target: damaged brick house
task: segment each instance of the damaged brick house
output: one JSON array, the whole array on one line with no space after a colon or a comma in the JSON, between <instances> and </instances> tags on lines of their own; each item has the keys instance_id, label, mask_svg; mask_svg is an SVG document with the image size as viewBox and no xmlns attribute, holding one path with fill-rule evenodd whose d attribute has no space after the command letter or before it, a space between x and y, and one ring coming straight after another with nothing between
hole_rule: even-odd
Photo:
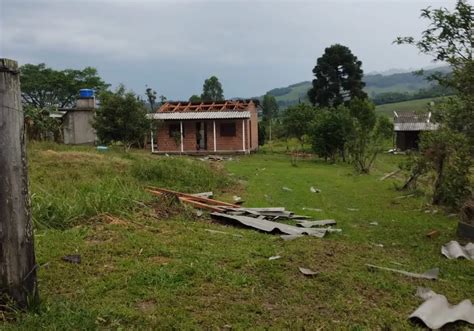
<instances>
[{"instance_id":1,"label":"damaged brick house","mask_svg":"<svg viewBox=\"0 0 474 331\"><path fill-rule=\"evenodd\" d=\"M258 100L227 100L216 102L201 102L197 103L185 102L166 102L154 113L149 116L155 123L155 129L151 136L151 149L153 153L186 154L239 153L249 153L258 149L258 124L257 109L259 105Z\"/></svg>"}]
</instances>

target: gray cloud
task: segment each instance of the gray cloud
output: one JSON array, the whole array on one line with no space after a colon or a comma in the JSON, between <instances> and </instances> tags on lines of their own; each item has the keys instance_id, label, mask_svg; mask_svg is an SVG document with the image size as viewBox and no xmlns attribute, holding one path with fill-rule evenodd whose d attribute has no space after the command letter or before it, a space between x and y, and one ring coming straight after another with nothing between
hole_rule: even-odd
<instances>
[{"instance_id":1,"label":"gray cloud","mask_svg":"<svg viewBox=\"0 0 474 331\"><path fill-rule=\"evenodd\" d=\"M452 1L265 1L96 1L44 1L0 0L0 55L16 59L22 63L45 63L56 68L95 66L106 80L114 84L123 83L141 94L146 83L172 99L187 99L191 94L200 92L204 78L214 74L222 81L226 97L259 95L272 88L311 79L311 70L324 48L335 43L346 44L363 62L365 72L386 70L392 68L415 68L431 64L429 59L410 47L391 45L397 35L419 35L426 25L419 17L420 9L431 5L435 7L453 5Z\"/></svg>"}]
</instances>

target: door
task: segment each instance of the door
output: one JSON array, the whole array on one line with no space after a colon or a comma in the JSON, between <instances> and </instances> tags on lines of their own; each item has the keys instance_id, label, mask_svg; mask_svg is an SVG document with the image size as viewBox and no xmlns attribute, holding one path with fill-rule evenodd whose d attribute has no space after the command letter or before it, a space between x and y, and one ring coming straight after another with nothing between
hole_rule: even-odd
<instances>
[{"instance_id":1,"label":"door","mask_svg":"<svg viewBox=\"0 0 474 331\"><path fill-rule=\"evenodd\" d=\"M205 122L197 122L196 125L196 149L199 150L207 150L207 123Z\"/></svg>"}]
</instances>

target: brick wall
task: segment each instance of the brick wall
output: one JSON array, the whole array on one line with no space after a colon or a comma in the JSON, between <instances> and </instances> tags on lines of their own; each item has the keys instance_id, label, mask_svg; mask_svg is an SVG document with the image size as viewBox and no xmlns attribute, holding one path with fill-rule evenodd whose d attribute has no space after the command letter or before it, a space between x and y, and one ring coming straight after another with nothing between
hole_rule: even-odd
<instances>
[{"instance_id":1,"label":"brick wall","mask_svg":"<svg viewBox=\"0 0 474 331\"><path fill-rule=\"evenodd\" d=\"M250 149L253 150L257 150L258 148L258 117L257 110L255 105L252 101L249 105L248 110L250 111L251 117L249 121L250 127L249 133L250 137L251 144Z\"/></svg>"},{"instance_id":2,"label":"brick wall","mask_svg":"<svg viewBox=\"0 0 474 331\"><path fill-rule=\"evenodd\" d=\"M222 151L242 151L243 147L242 134L243 136L242 123L245 120L245 140L246 150L255 150L258 145L258 129L256 109L253 105L253 112L250 108L251 116L256 119L244 120L240 119L230 120L215 120L216 134L216 146L217 152ZM166 121L157 129L156 138L156 142L158 151L167 152L180 152L181 148L180 143L176 144L174 138L169 136L169 126L174 124L179 126L180 121ZM199 121L183 121L184 139L183 137L184 152L193 152L197 151L196 132L196 123ZM220 123L236 123L236 135L232 137L221 136L220 131ZM199 122L205 122L207 126L207 151L214 152L213 120Z\"/></svg>"}]
</instances>

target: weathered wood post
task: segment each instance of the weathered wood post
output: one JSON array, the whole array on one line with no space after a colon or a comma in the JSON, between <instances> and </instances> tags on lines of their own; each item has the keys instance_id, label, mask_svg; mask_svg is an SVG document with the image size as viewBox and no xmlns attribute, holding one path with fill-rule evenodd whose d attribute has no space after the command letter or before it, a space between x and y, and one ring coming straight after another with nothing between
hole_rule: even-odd
<instances>
[{"instance_id":1,"label":"weathered wood post","mask_svg":"<svg viewBox=\"0 0 474 331\"><path fill-rule=\"evenodd\" d=\"M24 117L21 106L20 81L18 66L17 62L9 59L0 59L0 301L1 305L9 304L12 300L17 307L26 308L38 299L36 275L36 266L34 248L34 241L30 209L24 127L23 122Z\"/></svg>"}]
</instances>

